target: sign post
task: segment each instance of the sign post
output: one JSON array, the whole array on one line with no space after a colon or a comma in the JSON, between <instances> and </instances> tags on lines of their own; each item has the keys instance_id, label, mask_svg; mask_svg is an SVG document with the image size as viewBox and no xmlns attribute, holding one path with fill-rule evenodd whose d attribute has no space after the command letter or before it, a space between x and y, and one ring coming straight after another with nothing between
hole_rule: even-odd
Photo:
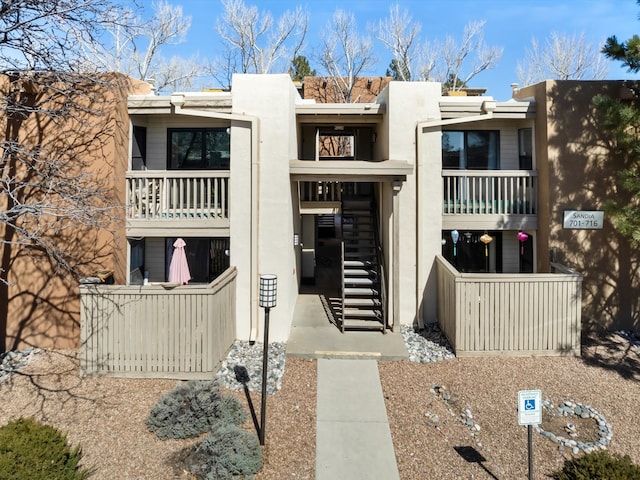
<instances>
[{"instance_id":1,"label":"sign post","mask_svg":"<svg viewBox=\"0 0 640 480\"><path fill-rule=\"evenodd\" d=\"M533 473L533 461L532 438L532 426L542 423L542 409L541 390L524 390L518 392L518 421L520 425L527 425L528 435L528 462L529 480L534 480Z\"/></svg>"}]
</instances>

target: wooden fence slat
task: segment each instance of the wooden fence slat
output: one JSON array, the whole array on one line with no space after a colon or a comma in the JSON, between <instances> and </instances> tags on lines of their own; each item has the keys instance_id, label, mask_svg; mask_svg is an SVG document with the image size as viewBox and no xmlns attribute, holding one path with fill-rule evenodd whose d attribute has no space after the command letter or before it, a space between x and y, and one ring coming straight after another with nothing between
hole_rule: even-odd
<instances>
[{"instance_id":1,"label":"wooden fence slat","mask_svg":"<svg viewBox=\"0 0 640 480\"><path fill-rule=\"evenodd\" d=\"M438 306L437 310L441 329L449 340L457 355L524 354L562 355L568 353L579 354L581 322L581 289L582 277L574 272L546 274L465 274L458 272L441 256L437 256Z\"/></svg>"},{"instance_id":2,"label":"wooden fence slat","mask_svg":"<svg viewBox=\"0 0 640 480\"><path fill-rule=\"evenodd\" d=\"M81 286L81 339L80 362L84 374L99 374L119 376L139 376L153 378L210 378L235 340L235 306L236 270L233 266L208 286L182 286L168 289L158 286L147 287L103 285Z\"/></svg>"}]
</instances>

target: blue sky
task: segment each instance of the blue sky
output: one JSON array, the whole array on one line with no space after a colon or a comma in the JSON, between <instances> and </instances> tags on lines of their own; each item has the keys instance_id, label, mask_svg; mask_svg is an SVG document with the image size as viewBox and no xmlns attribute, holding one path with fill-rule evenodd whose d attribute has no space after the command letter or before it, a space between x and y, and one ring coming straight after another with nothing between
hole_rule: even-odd
<instances>
[{"instance_id":1,"label":"blue sky","mask_svg":"<svg viewBox=\"0 0 640 480\"><path fill-rule=\"evenodd\" d=\"M459 40L464 28L470 21L485 20L484 37L487 45L504 47L503 55L496 69L483 72L473 79L470 86L488 88L487 94L506 101L511 95L510 83L517 82L516 68L518 61L523 59L534 36L542 43L553 32L571 35L584 33L588 42L600 46L607 36L615 35L623 41L640 31L639 8L635 0L468 0L402 0L392 2L371 0L354 0L348 1L322 0L311 3L285 0L245 0L245 4L257 6L261 10L269 10L277 19L283 11L300 5L310 13L310 22L305 55L312 60L314 46L320 46L320 34L337 8L354 13L360 29L360 34L367 34L367 23L376 23L388 15L390 5L396 3L410 12L414 20L422 25L421 40L442 40L448 34ZM172 4L182 5L184 13L192 17L192 26L186 42L174 51L184 56L197 52L202 56L212 57L219 42L214 26L222 11L220 0L171 0ZM384 75L391 56L375 41L379 66L368 75ZM611 63L608 79L636 78L617 63ZM320 67L312 61L311 66L320 71Z\"/></svg>"}]
</instances>

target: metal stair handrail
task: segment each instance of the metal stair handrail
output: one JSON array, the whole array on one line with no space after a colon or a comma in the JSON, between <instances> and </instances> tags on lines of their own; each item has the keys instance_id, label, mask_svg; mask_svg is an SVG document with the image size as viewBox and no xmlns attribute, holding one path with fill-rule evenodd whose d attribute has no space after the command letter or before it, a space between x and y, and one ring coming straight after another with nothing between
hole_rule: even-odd
<instances>
[{"instance_id":1,"label":"metal stair handrail","mask_svg":"<svg viewBox=\"0 0 640 480\"><path fill-rule=\"evenodd\" d=\"M379 236L378 215L376 202L374 201L372 206L374 221L374 240L375 242L377 259L380 270L380 294L382 318L383 329L383 333L386 333L387 325L387 313L386 278L384 258L380 242Z\"/></svg>"}]
</instances>

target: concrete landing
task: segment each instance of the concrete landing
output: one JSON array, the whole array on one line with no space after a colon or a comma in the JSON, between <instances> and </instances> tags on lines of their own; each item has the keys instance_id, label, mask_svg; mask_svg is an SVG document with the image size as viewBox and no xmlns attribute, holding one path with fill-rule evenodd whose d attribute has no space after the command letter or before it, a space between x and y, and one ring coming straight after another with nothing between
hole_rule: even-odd
<instances>
[{"instance_id":1,"label":"concrete landing","mask_svg":"<svg viewBox=\"0 0 640 480\"><path fill-rule=\"evenodd\" d=\"M343 333L334 325L330 322L319 294L299 294L294 313L294 317L286 348L286 355L290 357L340 359L408 360L408 354L401 333L388 331L385 335L378 331L350 331Z\"/></svg>"},{"instance_id":2,"label":"concrete landing","mask_svg":"<svg viewBox=\"0 0 640 480\"><path fill-rule=\"evenodd\" d=\"M319 359L317 363L317 424L316 447L316 480L399 480L399 476L376 360Z\"/></svg>"}]
</instances>

